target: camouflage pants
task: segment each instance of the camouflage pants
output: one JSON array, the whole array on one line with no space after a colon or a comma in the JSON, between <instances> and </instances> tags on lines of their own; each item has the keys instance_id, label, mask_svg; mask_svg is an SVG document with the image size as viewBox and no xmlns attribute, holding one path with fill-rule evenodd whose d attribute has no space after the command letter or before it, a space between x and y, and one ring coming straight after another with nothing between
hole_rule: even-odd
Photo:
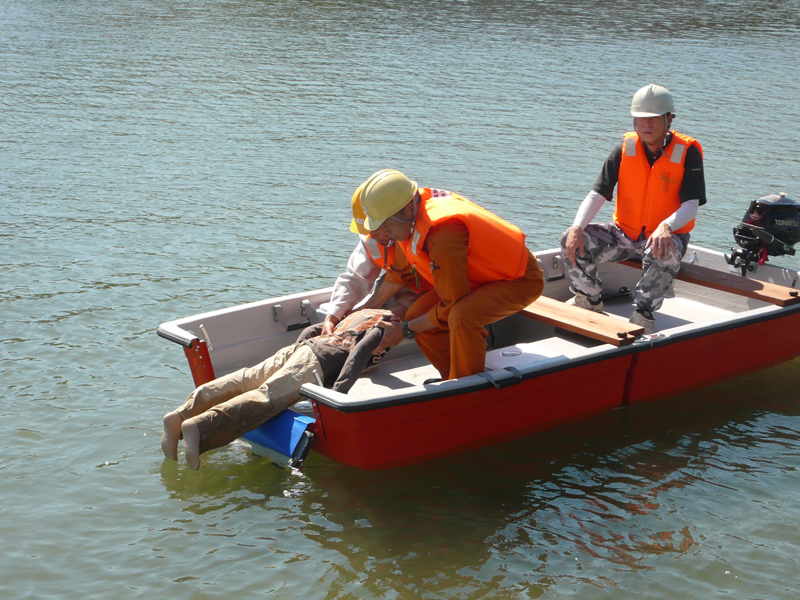
<instances>
[{"instance_id":1,"label":"camouflage pants","mask_svg":"<svg viewBox=\"0 0 800 600\"><path fill-rule=\"evenodd\" d=\"M671 252L666 259L655 259L650 248L645 251L646 238L635 242L613 223L589 224L584 231L584 256L576 256L576 265L566 258L565 245L568 231L562 234L560 241L566 269L574 291L588 296L590 300L595 301L601 298L603 287L602 282L598 275L598 264L619 261L641 258L644 274L635 287L633 298L637 309L653 312L660 308L680 267L680 262L686 252L690 234L672 234L676 250Z\"/></svg>"}]
</instances>

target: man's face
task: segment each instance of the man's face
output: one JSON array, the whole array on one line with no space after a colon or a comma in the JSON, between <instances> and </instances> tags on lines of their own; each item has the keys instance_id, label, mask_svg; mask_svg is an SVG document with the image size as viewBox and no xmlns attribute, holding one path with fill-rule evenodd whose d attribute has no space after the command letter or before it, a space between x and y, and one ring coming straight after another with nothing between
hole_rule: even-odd
<instances>
[{"instance_id":1,"label":"man's face","mask_svg":"<svg viewBox=\"0 0 800 600\"><path fill-rule=\"evenodd\" d=\"M388 245L391 239L380 229L370 232L370 237L376 240L380 244L384 246Z\"/></svg>"},{"instance_id":2,"label":"man's face","mask_svg":"<svg viewBox=\"0 0 800 600\"><path fill-rule=\"evenodd\" d=\"M636 117L636 131L643 142L651 146L655 145L660 146L663 141L666 134L668 126L667 121L663 115L652 117Z\"/></svg>"},{"instance_id":3,"label":"man's face","mask_svg":"<svg viewBox=\"0 0 800 600\"><path fill-rule=\"evenodd\" d=\"M405 241L410 237L413 225L413 205L410 203L396 214L386 219L379 228L371 233L372 237L385 246L389 240L398 241Z\"/></svg>"}]
</instances>

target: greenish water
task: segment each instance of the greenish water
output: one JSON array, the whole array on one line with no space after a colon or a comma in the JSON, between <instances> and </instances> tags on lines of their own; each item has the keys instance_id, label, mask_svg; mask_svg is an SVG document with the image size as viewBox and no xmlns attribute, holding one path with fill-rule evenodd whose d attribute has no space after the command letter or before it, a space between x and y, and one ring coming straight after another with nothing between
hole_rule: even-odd
<instances>
[{"instance_id":1,"label":"greenish water","mask_svg":"<svg viewBox=\"0 0 800 600\"><path fill-rule=\"evenodd\" d=\"M332 284L356 241L347 229L350 194L371 172L389 166L400 168L422 184L457 190L523 227L533 250L553 247L596 177L604 158L628 126L631 93L649 81L667 85L677 98L676 129L699 138L705 152L709 196L692 240L725 251L732 245L731 230L753 197L783 191L800 200L797 153L800 142L800 4L796 2L461 2L134 0L89 1L7 0L0 5L0 320L0 598L562 598L796 598L800 592L800 410L798 361L707 388L495 447L390 472L363 473L312 455L302 475L280 471L233 445L209 456L199 474L163 459L159 446L160 419L192 390L182 349L154 335L159 323L190 314ZM744 348L730 360L745 360L759 348ZM798 269L796 257L781 262Z\"/></svg>"}]
</instances>

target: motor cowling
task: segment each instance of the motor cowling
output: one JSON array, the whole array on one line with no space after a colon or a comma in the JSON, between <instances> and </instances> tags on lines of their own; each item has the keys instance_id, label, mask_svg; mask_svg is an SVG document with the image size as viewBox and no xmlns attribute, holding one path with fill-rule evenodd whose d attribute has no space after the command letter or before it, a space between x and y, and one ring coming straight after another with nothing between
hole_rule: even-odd
<instances>
[{"instance_id":1,"label":"motor cowling","mask_svg":"<svg viewBox=\"0 0 800 600\"><path fill-rule=\"evenodd\" d=\"M734 238L738 245L746 250L762 257L770 256L795 255L794 245L800 241L800 203L788 198L784 194L763 196L752 201L740 224L733 228Z\"/></svg>"}]
</instances>

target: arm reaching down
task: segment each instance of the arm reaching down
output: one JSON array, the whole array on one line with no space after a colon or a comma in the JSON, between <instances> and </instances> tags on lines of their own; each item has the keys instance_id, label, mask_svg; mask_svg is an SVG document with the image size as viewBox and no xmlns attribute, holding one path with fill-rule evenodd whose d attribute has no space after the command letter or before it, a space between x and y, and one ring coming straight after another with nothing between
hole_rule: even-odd
<instances>
[{"instance_id":1,"label":"arm reaching down","mask_svg":"<svg viewBox=\"0 0 800 600\"><path fill-rule=\"evenodd\" d=\"M337 379L332 388L335 391L345 394L350 390L367 365L373 353L377 348L380 343L383 336L383 329L374 326L361 340L350 353Z\"/></svg>"}]
</instances>

